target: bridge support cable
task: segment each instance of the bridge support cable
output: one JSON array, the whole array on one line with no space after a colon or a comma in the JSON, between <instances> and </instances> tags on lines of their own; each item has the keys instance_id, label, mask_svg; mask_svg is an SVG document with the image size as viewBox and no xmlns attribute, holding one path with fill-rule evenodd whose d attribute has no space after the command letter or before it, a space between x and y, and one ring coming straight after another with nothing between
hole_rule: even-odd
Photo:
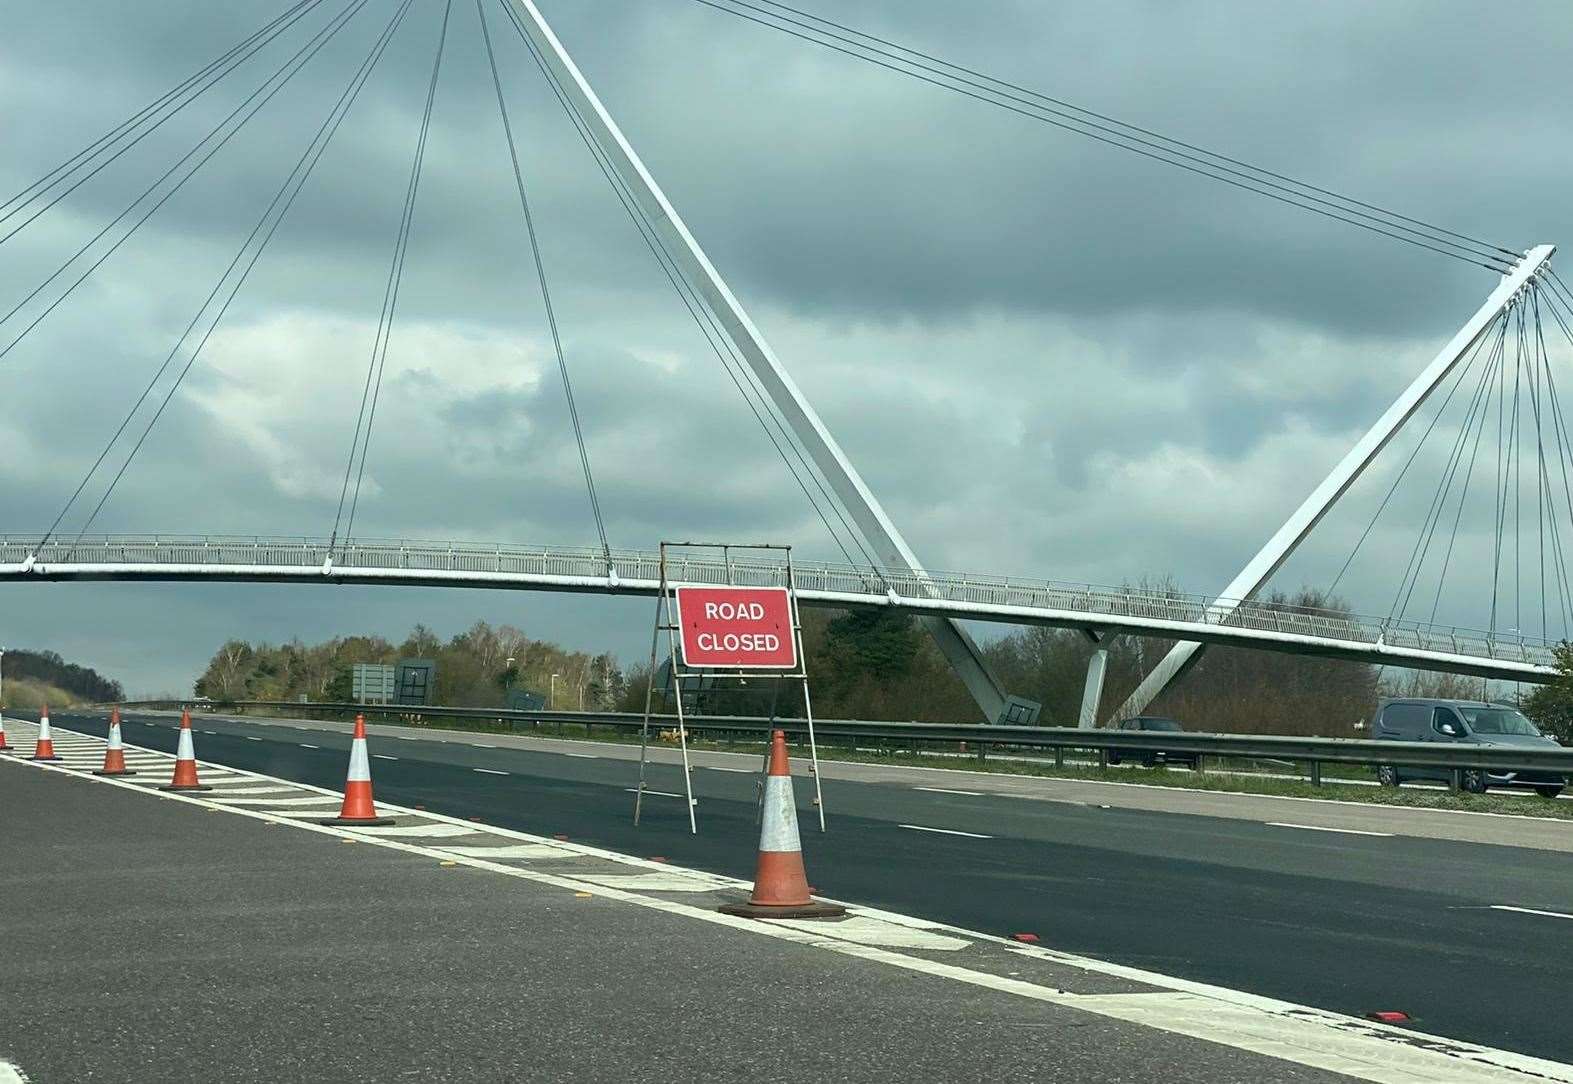
<instances>
[{"instance_id":1,"label":"bridge support cable","mask_svg":"<svg viewBox=\"0 0 1573 1084\"><path fill-rule=\"evenodd\" d=\"M928 590L926 571L736 298L531 0L509 0L519 29L588 126L614 168L658 224L685 276L697 289L748 366L840 500L882 565L912 576L920 590ZM950 618L926 618L924 623L988 720L998 720L1004 712L1006 697L967 632Z\"/></svg>"},{"instance_id":2,"label":"bridge support cable","mask_svg":"<svg viewBox=\"0 0 1573 1084\"><path fill-rule=\"evenodd\" d=\"M498 69L483 0L476 0L476 7L501 120L547 321L578 451L592 513L609 575L614 573L607 533L597 493L585 439L572 388L572 384L552 301L545 268L519 159L519 155Z\"/></svg>"},{"instance_id":3,"label":"bridge support cable","mask_svg":"<svg viewBox=\"0 0 1573 1084\"><path fill-rule=\"evenodd\" d=\"M705 301L688 278L657 227L595 139L593 133L538 52L508 0L499 2L620 203L712 352L831 538L850 565L861 565L883 583L878 560L869 551L837 499L830 491L777 411ZM859 551L861 561L853 556L848 546ZM832 515L841 526L840 533L830 519ZM820 494L818 500L810 486Z\"/></svg>"},{"instance_id":4,"label":"bridge support cable","mask_svg":"<svg viewBox=\"0 0 1573 1084\"><path fill-rule=\"evenodd\" d=\"M413 221L451 14L452 0L446 0L402 213L366 379L329 550L327 567L331 566L333 547L337 540L351 471L355 468L355 483L344 531L346 547L352 534L392 330ZM356 470L356 446L360 451L359 466Z\"/></svg>"},{"instance_id":5,"label":"bridge support cable","mask_svg":"<svg viewBox=\"0 0 1573 1084\"><path fill-rule=\"evenodd\" d=\"M1528 251L1511 273L1505 275L1467 322L1248 563L1220 593L1208 612L1210 621L1227 623L1242 602L1250 600L1291 554L1434 391L1451 374L1508 307L1546 267L1556 248L1543 244ZM1204 646L1193 641L1176 644L1143 680L1118 711L1116 717L1137 715L1200 658Z\"/></svg>"},{"instance_id":6,"label":"bridge support cable","mask_svg":"<svg viewBox=\"0 0 1573 1084\"><path fill-rule=\"evenodd\" d=\"M72 549L79 544L137 455L284 220L416 0L402 0L376 40L232 260L179 338L39 543L39 551L48 542L179 355L182 348L211 311L206 328L131 449L77 533ZM215 309L214 304L228 284L228 293Z\"/></svg>"},{"instance_id":7,"label":"bridge support cable","mask_svg":"<svg viewBox=\"0 0 1573 1084\"><path fill-rule=\"evenodd\" d=\"M1535 298L1535 329L1544 375L1547 423L1556 449L1557 467L1570 536L1573 537L1573 436L1557 390L1555 374L1545 342L1541 319L1542 307L1563 332L1569 346L1573 348L1573 330L1559 308L1566 306L1569 318L1573 318L1573 302L1564 302L1554 290L1538 291ZM1552 549L1562 589L1565 627L1573 630L1573 572L1568 569L1568 557L1562 545L1555 509L1555 477L1548 480L1552 510L1550 520L1553 528Z\"/></svg>"},{"instance_id":8,"label":"bridge support cable","mask_svg":"<svg viewBox=\"0 0 1573 1084\"><path fill-rule=\"evenodd\" d=\"M1420 455L1468 373L1472 368L1484 343L1493 337L1493 332L1488 328L1487 333L1478 340L1465 361L1455 369L1452 382L1414 448L1398 472L1378 507L1369 520L1348 556L1327 589L1329 596L1335 592L1363 547L1409 471ZM1499 315L1498 324L1503 318Z\"/></svg>"},{"instance_id":9,"label":"bridge support cable","mask_svg":"<svg viewBox=\"0 0 1573 1084\"><path fill-rule=\"evenodd\" d=\"M702 5L837 52L1119 149L1407 244L1506 273L1519 257L1513 250L1417 219L1206 149L1021 86L773 0L695 0Z\"/></svg>"},{"instance_id":10,"label":"bridge support cable","mask_svg":"<svg viewBox=\"0 0 1573 1084\"><path fill-rule=\"evenodd\" d=\"M0 350L0 359L4 358L154 215L285 86L309 63L312 59L370 0L350 0L343 9L265 80L238 106L119 214L24 298L0 318L0 327L10 321L153 194L186 163L196 160L173 184L68 286Z\"/></svg>"},{"instance_id":11,"label":"bridge support cable","mask_svg":"<svg viewBox=\"0 0 1573 1084\"><path fill-rule=\"evenodd\" d=\"M1497 321L1498 333L1492 337L1491 348L1465 407L1463 423L1459 428L1446 457L1439 480L1427 503L1427 508L1387 615L1387 621L1402 620L1416 588L1449 499L1457 472L1474 431L1477 417L1484 417L1483 404L1503 356L1509 317Z\"/></svg>"},{"instance_id":12,"label":"bridge support cable","mask_svg":"<svg viewBox=\"0 0 1573 1084\"><path fill-rule=\"evenodd\" d=\"M40 200L48 201L14 229L0 235L3 244L206 93L323 1L301 0L173 88L52 169L0 205L0 226ZM67 186L51 195L49 191L60 185Z\"/></svg>"}]
</instances>

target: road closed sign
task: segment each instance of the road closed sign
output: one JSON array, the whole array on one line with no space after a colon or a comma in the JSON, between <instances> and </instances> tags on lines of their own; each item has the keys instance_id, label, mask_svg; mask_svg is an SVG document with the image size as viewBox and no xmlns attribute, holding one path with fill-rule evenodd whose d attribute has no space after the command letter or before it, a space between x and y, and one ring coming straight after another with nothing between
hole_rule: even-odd
<instances>
[{"instance_id":1,"label":"road closed sign","mask_svg":"<svg viewBox=\"0 0 1573 1084\"><path fill-rule=\"evenodd\" d=\"M744 669L794 669L797 663L789 596L786 588L678 586L676 592L683 662L689 667Z\"/></svg>"}]
</instances>

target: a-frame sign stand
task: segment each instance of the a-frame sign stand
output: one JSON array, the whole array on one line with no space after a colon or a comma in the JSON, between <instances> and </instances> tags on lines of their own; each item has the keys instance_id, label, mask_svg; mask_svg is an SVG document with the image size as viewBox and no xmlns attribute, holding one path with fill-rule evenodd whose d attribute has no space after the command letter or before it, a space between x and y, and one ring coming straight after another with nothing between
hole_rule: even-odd
<instances>
[{"instance_id":1,"label":"a-frame sign stand","mask_svg":"<svg viewBox=\"0 0 1573 1084\"><path fill-rule=\"evenodd\" d=\"M645 794L651 722L663 718L653 713L658 652L663 631L666 637L690 832L697 830L687 732L688 709L684 702L685 677L693 684L703 680L775 681L771 694L771 724L774 720L783 682L800 683L820 830L826 826L799 608L790 545L675 542L660 543L660 574L641 738L640 764L633 823L638 824ZM713 578L713 561L696 567L683 558L690 550L721 551L726 583L688 581L702 567ZM748 559L759 554L784 557L784 584L780 564Z\"/></svg>"}]
</instances>

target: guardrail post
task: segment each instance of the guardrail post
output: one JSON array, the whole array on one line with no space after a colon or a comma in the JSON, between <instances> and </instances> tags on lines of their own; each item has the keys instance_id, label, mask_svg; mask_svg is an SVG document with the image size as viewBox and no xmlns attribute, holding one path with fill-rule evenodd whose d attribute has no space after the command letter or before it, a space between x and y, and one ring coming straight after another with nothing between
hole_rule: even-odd
<instances>
[{"instance_id":1,"label":"guardrail post","mask_svg":"<svg viewBox=\"0 0 1573 1084\"><path fill-rule=\"evenodd\" d=\"M976 753L978 762L984 762L986 755L986 743L982 742L976 742L977 749Z\"/></svg>"},{"instance_id":2,"label":"guardrail post","mask_svg":"<svg viewBox=\"0 0 1573 1084\"><path fill-rule=\"evenodd\" d=\"M1311 785L1320 787L1322 785L1321 766L1321 762L1316 760L1310 760L1308 764L1310 780Z\"/></svg>"},{"instance_id":3,"label":"guardrail post","mask_svg":"<svg viewBox=\"0 0 1573 1084\"><path fill-rule=\"evenodd\" d=\"M1064 764L1064 748L1061 746L1055 746L1053 751L1054 757L1054 764L1056 768L1063 768Z\"/></svg>"},{"instance_id":4,"label":"guardrail post","mask_svg":"<svg viewBox=\"0 0 1573 1084\"><path fill-rule=\"evenodd\" d=\"M1198 751L1194 756L1193 769L1194 773L1201 774L1204 770L1204 755Z\"/></svg>"},{"instance_id":5,"label":"guardrail post","mask_svg":"<svg viewBox=\"0 0 1573 1084\"><path fill-rule=\"evenodd\" d=\"M1109 767L1108 758L1108 749L1100 746L1098 750L1098 766L1101 770L1105 770Z\"/></svg>"},{"instance_id":6,"label":"guardrail post","mask_svg":"<svg viewBox=\"0 0 1573 1084\"><path fill-rule=\"evenodd\" d=\"M1462 777L1463 769L1457 768L1452 768L1449 774L1449 790L1456 793L1462 789Z\"/></svg>"}]
</instances>

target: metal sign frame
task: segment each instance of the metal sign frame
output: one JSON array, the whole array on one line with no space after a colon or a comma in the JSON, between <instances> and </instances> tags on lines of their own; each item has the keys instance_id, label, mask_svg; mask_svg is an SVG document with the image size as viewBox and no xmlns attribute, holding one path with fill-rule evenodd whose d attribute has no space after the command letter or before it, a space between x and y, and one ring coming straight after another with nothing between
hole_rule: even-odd
<instances>
[{"instance_id":1,"label":"metal sign frame","mask_svg":"<svg viewBox=\"0 0 1573 1084\"><path fill-rule=\"evenodd\" d=\"M660 580L653 626L645 706L641 728L640 762L633 821L638 826L646 791L650 725L655 716L652 711L661 633L666 632L671 676L689 822L691 834L698 834L683 694L684 678L731 678L773 682L769 720L774 721L782 682L800 682L809 743L810 772L814 780L816 808L821 832L826 830L825 816L800 611L790 545L763 543L662 542L659 551ZM796 663L792 668L728 667L690 667L683 658L677 592L679 587L785 587ZM726 584L676 582L669 576L669 551L684 551L693 549L720 550L728 574ZM738 584L731 558L740 551L766 551L784 555L786 584ZM759 787L762 795L763 767ZM768 763L768 741L764 759Z\"/></svg>"}]
</instances>

